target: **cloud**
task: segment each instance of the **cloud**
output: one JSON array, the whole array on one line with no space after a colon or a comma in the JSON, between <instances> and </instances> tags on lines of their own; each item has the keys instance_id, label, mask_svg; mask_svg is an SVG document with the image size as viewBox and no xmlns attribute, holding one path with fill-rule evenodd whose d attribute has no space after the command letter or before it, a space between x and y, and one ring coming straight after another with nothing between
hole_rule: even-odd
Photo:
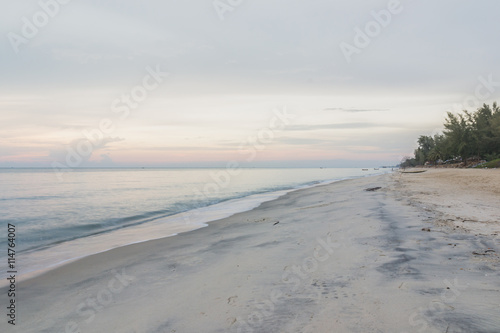
<instances>
[{"instance_id":1,"label":"cloud","mask_svg":"<svg viewBox=\"0 0 500 333\"><path fill-rule=\"evenodd\" d=\"M333 141L330 139L322 139L306 138L286 137L282 137L280 138L276 138L274 141L277 143L281 143L287 145L316 145L328 143L330 143Z\"/></svg>"},{"instance_id":2,"label":"cloud","mask_svg":"<svg viewBox=\"0 0 500 333\"><path fill-rule=\"evenodd\" d=\"M139 147L134 147L130 149L136 150L138 149L142 151L197 151L227 151L231 149L227 148L216 147L198 146L152 146L150 147L146 146L143 146ZM237 149L238 145L233 144L230 146L235 147L235 151Z\"/></svg>"},{"instance_id":3,"label":"cloud","mask_svg":"<svg viewBox=\"0 0 500 333\"><path fill-rule=\"evenodd\" d=\"M111 143L125 141L125 139L124 138L116 137L106 137L102 139L98 145L95 145L95 150L107 148L106 147Z\"/></svg>"},{"instance_id":4,"label":"cloud","mask_svg":"<svg viewBox=\"0 0 500 333\"><path fill-rule=\"evenodd\" d=\"M206 150L217 154L227 146L236 149L248 136L255 137L262 128L270 104L286 105L306 119L302 122L289 124L274 142L294 146L305 144L327 150L341 140L349 140L346 144L360 147L377 146L388 151L396 147L413 151L411 135L426 134L438 125L446 108L473 94L479 76L493 75L493 81L499 82L498 62L500 46L497 42L499 1L487 0L478 3L452 0L403 2L403 11L353 56L349 65L339 46L342 42L353 44L357 27L362 30L373 18L370 13L387 8L388 0L366 1L297 0L249 1L226 13L225 21L220 20L211 0L176 1L150 0L147 7L134 0L106 1L90 0L61 6L60 12L15 54L7 38L1 43L0 110L0 154L10 159L35 157L42 152L51 157L64 159L69 149L83 142L81 138L67 144L68 138L80 137L81 130L94 128L103 117L118 117L111 109L112 101L141 83L147 66L154 67L158 64L173 75L133 110L129 119L116 124L114 135L127 137L128 145L119 145L120 137L107 137L94 148L99 154L112 149L116 161L122 157L117 151L129 153L132 149L159 150L185 151ZM40 7L36 1L28 3L11 1L8 10L0 11L0 34L21 33L23 17L31 18ZM207 139L189 141L193 146L185 147L181 138L202 135Z\"/></svg>"},{"instance_id":5,"label":"cloud","mask_svg":"<svg viewBox=\"0 0 500 333\"><path fill-rule=\"evenodd\" d=\"M98 165L104 167L108 167L115 166L115 164L111 157L109 153L107 154L102 154L100 155L101 159L97 162Z\"/></svg>"},{"instance_id":6,"label":"cloud","mask_svg":"<svg viewBox=\"0 0 500 333\"><path fill-rule=\"evenodd\" d=\"M326 124L304 125L293 125L286 128L287 131L313 131L317 130L338 129L362 129L382 127L400 127L396 125L374 123L368 122L350 122L348 123L338 123Z\"/></svg>"},{"instance_id":7,"label":"cloud","mask_svg":"<svg viewBox=\"0 0 500 333\"><path fill-rule=\"evenodd\" d=\"M124 141L125 139L118 137L106 137L97 142L92 142L85 138L80 138L72 140L69 144L63 145L62 146L50 149L48 153L48 157L55 161L62 163L67 162L66 160L71 156L77 156L76 160L81 160L80 165L90 160L95 153L99 151L104 149L109 148L110 144L117 142ZM100 156L102 157L107 154L101 154Z\"/></svg>"},{"instance_id":8,"label":"cloud","mask_svg":"<svg viewBox=\"0 0 500 333\"><path fill-rule=\"evenodd\" d=\"M360 112L378 112L389 111L389 109L364 109L346 108L326 108L322 110L329 111L336 111L351 112L355 113Z\"/></svg>"}]
</instances>

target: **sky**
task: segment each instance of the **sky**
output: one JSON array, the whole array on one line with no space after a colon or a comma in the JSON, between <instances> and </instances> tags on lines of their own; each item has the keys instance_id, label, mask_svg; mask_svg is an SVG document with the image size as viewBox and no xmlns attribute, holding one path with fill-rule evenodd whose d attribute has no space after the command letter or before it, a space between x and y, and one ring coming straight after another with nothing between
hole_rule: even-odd
<instances>
[{"instance_id":1,"label":"sky","mask_svg":"<svg viewBox=\"0 0 500 333\"><path fill-rule=\"evenodd\" d=\"M320 0L172 0L130 1L65 0L13 1L0 0L3 9L0 16L0 167L50 167L59 168L127 166L149 167L222 166L235 162L248 166L331 167L395 165L414 151L418 135L431 135L441 131L447 112L471 110L500 99L500 45L498 41L500 2L492 0L478 2L454 0L348 1Z\"/></svg>"}]
</instances>

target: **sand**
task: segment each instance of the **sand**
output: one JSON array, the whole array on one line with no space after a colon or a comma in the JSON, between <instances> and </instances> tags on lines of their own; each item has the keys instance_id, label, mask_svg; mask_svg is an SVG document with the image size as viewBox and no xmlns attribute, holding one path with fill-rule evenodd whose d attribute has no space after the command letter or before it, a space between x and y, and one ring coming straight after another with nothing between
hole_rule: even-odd
<instances>
[{"instance_id":1,"label":"sand","mask_svg":"<svg viewBox=\"0 0 500 333\"><path fill-rule=\"evenodd\" d=\"M469 175L466 170L431 170L422 174L391 174L345 181L293 192L250 211L211 223L208 227L176 236L123 247L81 259L19 284L16 326L8 325L5 319L0 324L0 332L344 332L498 332L500 328L500 292L498 220L499 210L493 203L499 198L494 182L500 173L490 170ZM481 233L476 233L466 225L456 228L462 218L481 225ZM6 289L1 289L2 303L6 303ZM382 187L376 191L364 191L373 187Z\"/></svg>"},{"instance_id":2,"label":"sand","mask_svg":"<svg viewBox=\"0 0 500 333\"><path fill-rule=\"evenodd\" d=\"M500 215L499 211L500 201L500 170L496 169L427 169L424 174L401 174L397 181L397 189L414 204L418 204L425 209L434 211L438 213L440 222L449 226L467 231L485 235L494 234L500 234Z\"/></svg>"}]
</instances>

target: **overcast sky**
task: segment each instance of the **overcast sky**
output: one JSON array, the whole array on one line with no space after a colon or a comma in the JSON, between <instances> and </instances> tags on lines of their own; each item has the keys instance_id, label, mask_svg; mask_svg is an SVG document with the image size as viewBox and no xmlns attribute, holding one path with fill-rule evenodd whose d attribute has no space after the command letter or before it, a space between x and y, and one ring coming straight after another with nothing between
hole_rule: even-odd
<instances>
[{"instance_id":1,"label":"overcast sky","mask_svg":"<svg viewBox=\"0 0 500 333\"><path fill-rule=\"evenodd\" d=\"M447 111L473 110L482 104L500 100L500 45L498 41L500 1L434 1L233 0L96 1L73 0L3 1L0 19L1 44L0 81L0 167L21 166L69 167L90 166L221 166L230 160L260 166L370 166L397 164L403 156L411 154L419 136L440 132Z\"/></svg>"}]
</instances>

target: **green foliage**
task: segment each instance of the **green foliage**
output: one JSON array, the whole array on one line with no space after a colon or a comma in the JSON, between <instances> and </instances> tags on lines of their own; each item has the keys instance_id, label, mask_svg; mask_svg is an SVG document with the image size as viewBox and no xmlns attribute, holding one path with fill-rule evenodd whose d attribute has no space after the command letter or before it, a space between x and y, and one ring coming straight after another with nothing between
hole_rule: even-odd
<instances>
[{"instance_id":1,"label":"green foliage","mask_svg":"<svg viewBox=\"0 0 500 333\"><path fill-rule=\"evenodd\" d=\"M412 158L407 156L403 158L399 166L404 169L410 167L412 167L417 166L417 162L415 158Z\"/></svg>"},{"instance_id":2,"label":"green foliage","mask_svg":"<svg viewBox=\"0 0 500 333\"><path fill-rule=\"evenodd\" d=\"M449 139L448 141L444 135L442 135L436 134L434 137L434 141L435 145L434 146L429 153L428 157L428 161L435 163L439 160L443 161L451 158L452 156L450 152L449 143Z\"/></svg>"},{"instance_id":3,"label":"green foliage","mask_svg":"<svg viewBox=\"0 0 500 333\"><path fill-rule=\"evenodd\" d=\"M429 159L429 155L431 152L435 147L435 143L433 137L429 136L420 136L418 140L419 147L416 149L414 155L418 165L423 165Z\"/></svg>"},{"instance_id":4,"label":"green foliage","mask_svg":"<svg viewBox=\"0 0 500 333\"><path fill-rule=\"evenodd\" d=\"M500 168L500 158L499 158L478 166L475 168Z\"/></svg>"},{"instance_id":5,"label":"green foliage","mask_svg":"<svg viewBox=\"0 0 500 333\"><path fill-rule=\"evenodd\" d=\"M467 159L474 154L474 149L477 144L477 139L474 130L474 125L471 114L464 110L464 114L455 115L448 111L448 118L446 119L444 135L449 141L449 146L451 154L462 158L462 160L466 163Z\"/></svg>"},{"instance_id":6,"label":"green foliage","mask_svg":"<svg viewBox=\"0 0 500 333\"><path fill-rule=\"evenodd\" d=\"M443 134L437 134L433 137L429 136L420 136L418 140L418 147L414 153L415 157L414 160L417 165L422 165L427 162L436 163L440 160L445 161L451 159L461 159L467 165L467 158L474 157L484 158L491 160L500 156L500 109L495 102L491 107L485 103L472 114L465 110L461 113L455 114L448 112L446 120L444 125L445 129Z\"/></svg>"}]
</instances>

